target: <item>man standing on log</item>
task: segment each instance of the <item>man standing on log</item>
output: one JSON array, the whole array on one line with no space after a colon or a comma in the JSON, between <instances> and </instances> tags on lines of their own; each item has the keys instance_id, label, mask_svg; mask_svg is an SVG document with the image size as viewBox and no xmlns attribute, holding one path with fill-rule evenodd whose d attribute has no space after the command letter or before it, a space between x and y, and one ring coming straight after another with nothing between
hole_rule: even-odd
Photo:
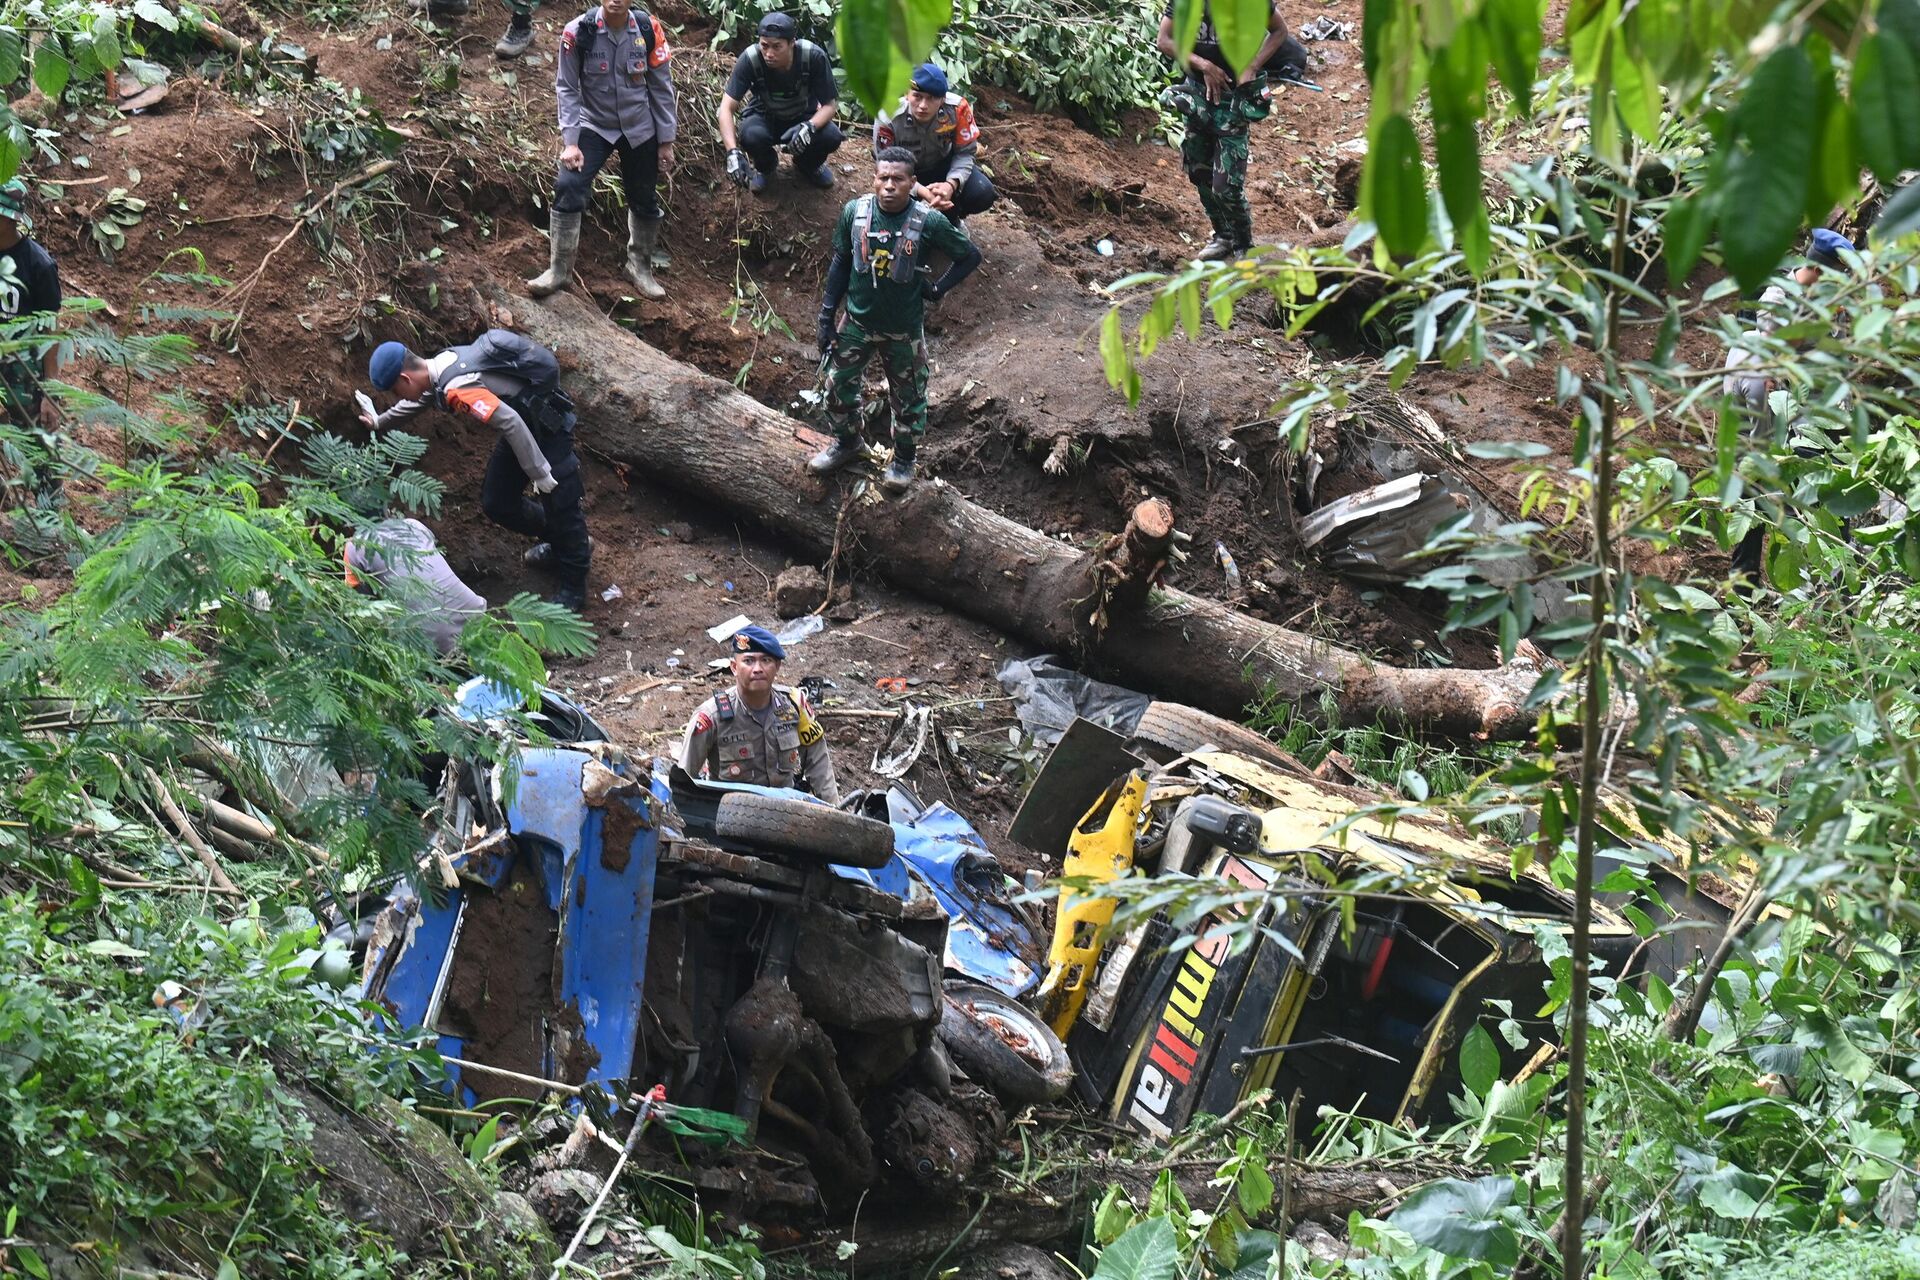
<instances>
[{"instance_id":1,"label":"man standing on log","mask_svg":"<svg viewBox=\"0 0 1920 1280\"><path fill-rule=\"evenodd\" d=\"M1268 71L1297 80L1305 72L1306 49L1290 37L1276 0L1270 11L1267 36L1250 65L1242 71L1232 69L1220 45L1209 7L1204 10L1185 78L1162 93L1161 102L1181 116L1186 131L1181 149L1185 172L1197 190L1213 235L1197 256L1204 261L1227 259L1243 254L1252 244L1252 217L1245 193L1250 124L1271 114L1271 91L1267 82ZM1176 56L1171 0L1159 26L1157 45L1166 57Z\"/></svg>"},{"instance_id":2,"label":"man standing on log","mask_svg":"<svg viewBox=\"0 0 1920 1280\"><path fill-rule=\"evenodd\" d=\"M50 318L61 308L62 294L57 263L48 251L29 236L33 224L26 211L28 192L25 182L17 177L0 186L0 324L10 324L36 314ZM46 464L32 468L32 487L46 499L59 494L59 407L44 393L43 381L58 376L58 346L50 334L38 355L26 352L0 356L0 417L35 436L47 452Z\"/></svg>"},{"instance_id":3,"label":"man standing on log","mask_svg":"<svg viewBox=\"0 0 1920 1280\"><path fill-rule=\"evenodd\" d=\"M734 688L703 701L686 728L679 764L693 777L704 773L712 780L805 790L830 804L839 804L840 793L824 733L803 693L796 689L774 683L786 654L777 637L763 628L750 625L734 635L729 642Z\"/></svg>"},{"instance_id":4,"label":"man standing on log","mask_svg":"<svg viewBox=\"0 0 1920 1280\"><path fill-rule=\"evenodd\" d=\"M987 210L998 196L976 159L980 134L970 102L950 90L948 78L940 67L928 62L915 69L909 91L902 97L898 113L882 113L875 122L874 151L876 155L894 145L914 153L916 182L912 194L949 218L958 227L967 216Z\"/></svg>"},{"instance_id":5,"label":"man standing on log","mask_svg":"<svg viewBox=\"0 0 1920 1280\"><path fill-rule=\"evenodd\" d=\"M835 122L837 92L828 55L817 44L799 39L797 23L783 12L770 12L759 22L757 43L740 54L726 86L717 113L717 126L725 152L728 179L758 194L778 166L777 146L784 146L793 156L794 171L822 190L831 188L835 180L826 160L845 140Z\"/></svg>"},{"instance_id":6,"label":"man standing on log","mask_svg":"<svg viewBox=\"0 0 1920 1280\"><path fill-rule=\"evenodd\" d=\"M559 364L550 350L506 329L490 329L471 344L450 348L424 360L397 341L380 344L370 359L369 376L374 388L399 395L399 401L376 418L362 415L369 428L390 427L418 415L430 404L500 432L483 480L480 506L489 519L502 526L540 541L523 555L526 565L553 573L560 580L554 601L577 612L584 610L591 543L582 506L583 487L572 439L575 417L572 400L558 385ZM524 495L530 484L538 501Z\"/></svg>"},{"instance_id":7,"label":"man standing on log","mask_svg":"<svg viewBox=\"0 0 1920 1280\"><path fill-rule=\"evenodd\" d=\"M675 95L668 64L672 52L657 17L630 7L630 0L608 0L569 23L562 34L555 81L562 146L550 223L550 266L545 273L527 282L534 297L545 297L567 286L595 176L613 153L618 153L628 210L626 272L643 298L657 301L666 295L653 276L652 259L664 214L656 198L659 174L672 170L677 124Z\"/></svg>"},{"instance_id":8,"label":"man standing on log","mask_svg":"<svg viewBox=\"0 0 1920 1280\"><path fill-rule=\"evenodd\" d=\"M870 359L878 353L885 373L892 416L893 455L881 482L889 493L905 493L913 479L918 438L926 431L928 366L924 335L925 304L947 295L981 263L980 250L945 215L912 197L915 158L912 152L898 146L882 151L875 160L874 190L845 204L834 234L834 255L827 276L817 335L822 359L828 363L827 416L836 440L807 463L813 474L829 475L862 457L859 417L863 376ZM953 259L945 273L935 281L925 265L929 250L938 250ZM836 328L836 316L844 300L846 319Z\"/></svg>"}]
</instances>

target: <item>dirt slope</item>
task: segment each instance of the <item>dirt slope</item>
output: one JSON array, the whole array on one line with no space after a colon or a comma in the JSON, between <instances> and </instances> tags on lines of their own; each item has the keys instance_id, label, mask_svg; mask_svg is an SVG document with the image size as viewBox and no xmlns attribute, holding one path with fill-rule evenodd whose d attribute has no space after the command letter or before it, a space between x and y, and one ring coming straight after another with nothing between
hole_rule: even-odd
<instances>
[{"instance_id":1,"label":"dirt slope","mask_svg":"<svg viewBox=\"0 0 1920 1280\"><path fill-rule=\"evenodd\" d=\"M289 24L278 34L316 53L320 76L349 87L405 136L387 181L335 189L374 152L322 172L302 134L347 139L370 122L317 91L298 101L184 75L155 115L86 124L62 165L41 167L38 180L72 183L41 221L71 289L107 299L122 327L143 328L142 304L161 302L245 309L239 335L206 343L189 390L205 403L291 401L330 430L353 431L350 401L371 343L395 336L426 345L465 338L475 320L471 284L532 274L545 259L544 208L552 154L550 62L565 11L542 9L535 55L506 71L489 54L496 12L438 29L391 12L344 31ZM1430 602L1343 582L1311 563L1295 540L1286 471L1263 420L1279 380L1306 367L1307 352L1249 318L1194 343L1170 342L1146 368L1146 399L1136 414L1107 386L1092 334L1107 305L1097 287L1131 270L1174 268L1207 233L1175 152L1150 140L1151 118L1137 115L1115 138L1097 137L990 86L974 93L1002 205L969 223L987 262L931 323L933 418L926 467L979 501L1060 537L1089 540L1114 528L1143 493L1170 495L1197 551L1172 577L1189 591L1222 593L1214 542L1229 546L1245 575L1268 586L1249 606L1404 662L1436 629ZM644 308L624 296L616 271L618 204L604 195L580 258L579 280L606 312L664 349L785 408L813 379L812 331L827 237L840 202L867 187L872 165L860 134L836 158L838 189L820 193L782 180L757 201L722 183L708 121L718 79L730 61L691 14L668 4L683 98L680 166L667 188L668 301ZM708 689L705 628L740 612L771 623L768 583L788 559L725 513L696 507L598 459L584 438L595 566L590 618L605 638L594 658L556 670L634 747L666 747ZM916 601L861 584L843 623L797 648L787 676L825 676L828 708L885 706L878 677L920 679L913 695L942 702L962 755L923 762L909 781L997 829L1007 817L1020 766L975 748L1006 742L1007 710L991 672L1009 651L1002 638ZM1255 128L1251 187L1260 237L1299 240L1339 223L1367 105L1357 43L1313 44L1320 93L1283 89L1273 119ZM490 599L544 587L517 563L522 543L479 517L476 492L488 442L432 415L419 424L449 498L436 526L455 566ZM1441 375L1414 387L1448 426L1565 440L1538 388ZM85 226L117 184L148 200L148 212L112 265L94 252ZM880 722L844 716L831 730L843 771L861 781ZM190 246L233 287L207 290L154 274L186 270ZM1359 0L1314 7L1359 28ZM123 378L95 368L79 378L126 395ZM1049 474L1040 463L1064 437L1066 474ZM1454 641L1456 660L1484 663L1483 644ZM59 590L58 566L33 567L41 592ZM119 456L108 432L82 428L91 445ZM272 443L228 430L219 445ZM617 699L654 676L665 682Z\"/></svg>"}]
</instances>

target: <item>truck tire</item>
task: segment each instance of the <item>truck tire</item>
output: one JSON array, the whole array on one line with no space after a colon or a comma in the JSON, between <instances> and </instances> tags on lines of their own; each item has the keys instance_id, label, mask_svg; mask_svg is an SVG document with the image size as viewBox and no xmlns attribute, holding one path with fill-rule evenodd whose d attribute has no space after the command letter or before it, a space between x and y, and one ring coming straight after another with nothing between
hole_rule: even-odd
<instances>
[{"instance_id":1,"label":"truck tire","mask_svg":"<svg viewBox=\"0 0 1920 1280\"><path fill-rule=\"evenodd\" d=\"M894 853L893 831L890 825L824 805L798 799L747 792L731 792L720 798L714 823L716 836L805 861L873 869L885 866Z\"/></svg>"},{"instance_id":2,"label":"truck tire","mask_svg":"<svg viewBox=\"0 0 1920 1280\"><path fill-rule=\"evenodd\" d=\"M1152 701L1133 730L1131 745L1161 763L1207 746L1245 756L1299 776L1311 776L1311 771L1301 761L1260 734L1225 719L1182 704Z\"/></svg>"},{"instance_id":3,"label":"truck tire","mask_svg":"<svg viewBox=\"0 0 1920 1280\"><path fill-rule=\"evenodd\" d=\"M949 980L944 987L945 1001L939 1035L953 1061L971 1080L992 1092L1002 1103L1015 1108L1058 1099L1070 1087L1073 1071L1066 1049L1057 1036L1035 1013L994 989L980 984Z\"/></svg>"}]
</instances>

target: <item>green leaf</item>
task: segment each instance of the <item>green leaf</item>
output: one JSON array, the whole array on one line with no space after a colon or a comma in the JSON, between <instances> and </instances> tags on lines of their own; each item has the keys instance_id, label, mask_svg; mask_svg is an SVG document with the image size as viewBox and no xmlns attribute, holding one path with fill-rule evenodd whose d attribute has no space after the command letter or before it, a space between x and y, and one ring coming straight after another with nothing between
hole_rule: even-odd
<instances>
[{"instance_id":1,"label":"green leaf","mask_svg":"<svg viewBox=\"0 0 1920 1280\"><path fill-rule=\"evenodd\" d=\"M1445 1178L1415 1190L1389 1218L1390 1225L1407 1233L1418 1243L1455 1258L1489 1262L1496 1268L1510 1268L1518 1262L1518 1239L1511 1226L1498 1215L1511 1203L1515 1183L1508 1177L1484 1177L1473 1181Z\"/></svg>"},{"instance_id":2,"label":"green leaf","mask_svg":"<svg viewBox=\"0 0 1920 1280\"><path fill-rule=\"evenodd\" d=\"M1212 17L1220 46L1232 69L1237 71L1251 65L1266 37L1272 8L1270 0L1208 0L1207 8Z\"/></svg>"},{"instance_id":3,"label":"green leaf","mask_svg":"<svg viewBox=\"0 0 1920 1280\"><path fill-rule=\"evenodd\" d=\"M92 33L95 55L102 69L117 69L122 59L122 51L118 34L117 20L110 12L96 17Z\"/></svg>"},{"instance_id":4,"label":"green leaf","mask_svg":"<svg viewBox=\"0 0 1920 1280\"><path fill-rule=\"evenodd\" d=\"M57 101L71 78L71 67L64 53L56 46L43 40L34 50L33 67L33 79L36 86L47 98Z\"/></svg>"},{"instance_id":5,"label":"green leaf","mask_svg":"<svg viewBox=\"0 0 1920 1280\"><path fill-rule=\"evenodd\" d=\"M1173 16L1173 35L1175 46L1175 61L1178 66L1185 67L1194 47L1207 0L1176 0Z\"/></svg>"},{"instance_id":6,"label":"green leaf","mask_svg":"<svg viewBox=\"0 0 1920 1280\"><path fill-rule=\"evenodd\" d=\"M1794 590L1801 584L1805 557L1802 548L1786 537L1770 536L1767 542L1766 558L1768 577L1774 587L1782 592Z\"/></svg>"},{"instance_id":7,"label":"green leaf","mask_svg":"<svg viewBox=\"0 0 1920 1280\"><path fill-rule=\"evenodd\" d=\"M1275 1188L1271 1177L1264 1166L1251 1158L1242 1165L1237 1186L1237 1194L1241 1209L1249 1217L1255 1217L1265 1212L1273 1204Z\"/></svg>"},{"instance_id":8,"label":"green leaf","mask_svg":"<svg viewBox=\"0 0 1920 1280\"><path fill-rule=\"evenodd\" d=\"M1178 314L1181 327L1189 340L1195 340L1200 336L1201 318L1201 300L1199 283L1195 281L1181 286L1177 292Z\"/></svg>"},{"instance_id":9,"label":"green leaf","mask_svg":"<svg viewBox=\"0 0 1920 1280\"><path fill-rule=\"evenodd\" d=\"M24 50L20 35L13 30L0 30L0 90L9 86L20 76L23 65Z\"/></svg>"},{"instance_id":10,"label":"green leaf","mask_svg":"<svg viewBox=\"0 0 1920 1280\"><path fill-rule=\"evenodd\" d=\"M1920 98L1920 71L1916 70L1916 57L1897 39L1876 33L1863 41L1854 63L1851 79L1854 134L1860 158L1884 184L1893 185L1906 165L1914 133L1920 129L1920 122L1910 119L1911 104Z\"/></svg>"},{"instance_id":11,"label":"green leaf","mask_svg":"<svg viewBox=\"0 0 1920 1280\"><path fill-rule=\"evenodd\" d=\"M835 29L837 45L845 72L847 87L869 113L876 113L904 93L910 81L912 63L895 45L894 36L904 8L888 0L845 0L836 16Z\"/></svg>"},{"instance_id":12,"label":"green leaf","mask_svg":"<svg viewBox=\"0 0 1920 1280\"><path fill-rule=\"evenodd\" d=\"M1460 1052L1460 1063L1463 1083L1476 1095L1485 1097L1500 1077L1500 1059L1497 1046L1483 1025L1476 1022L1463 1039Z\"/></svg>"},{"instance_id":13,"label":"green leaf","mask_svg":"<svg viewBox=\"0 0 1920 1280\"><path fill-rule=\"evenodd\" d=\"M1744 290L1758 290L1793 245L1802 225L1814 152L1814 85L1810 61L1799 46L1784 46L1775 50L1757 69L1736 112L1735 133L1747 146L1731 163L1720 215L1721 237L1727 264Z\"/></svg>"},{"instance_id":14,"label":"green leaf","mask_svg":"<svg viewBox=\"0 0 1920 1280\"><path fill-rule=\"evenodd\" d=\"M1124 1191L1117 1183L1109 1187L1096 1209L1093 1221L1094 1238L1098 1244L1109 1245L1133 1225L1139 1216Z\"/></svg>"},{"instance_id":15,"label":"green leaf","mask_svg":"<svg viewBox=\"0 0 1920 1280\"><path fill-rule=\"evenodd\" d=\"M178 31L178 18L172 10L155 0L135 0L132 12L137 19L148 22L168 32Z\"/></svg>"},{"instance_id":16,"label":"green leaf","mask_svg":"<svg viewBox=\"0 0 1920 1280\"><path fill-rule=\"evenodd\" d=\"M1153 1217L1137 1224L1103 1251L1090 1280L1176 1280L1180 1269L1179 1251L1173 1227L1166 1217Z\"/></svg>"},{"instance_id":17,"label":"green leaf","mask_svg":"<svg viewBox=\"0 0 1920 1280\"><path fill-rule=\"evenodd\" d=\"M36 1250L29 1246L19 1245L16 1250L22 1268L37 1280L50 1280L50 1273L49 1269Z\"/></svg>"},{"instance_id":18,"label":"green leaf","mask_svg":"<svg viewBox=\"0 0 1920 1280\"><path fill-rule=\"evenodd\" d=\"M1537 73L1541 45L1542 7L1538 0L1487 0L1483 12L1484 25L1491 45L1491 59L1500 81L1514 100L1516 115L1524 119L1532 114L1531 92Z\"/></svg>"},{"instance_id":19,"label":"green leaf","mask_svg":"<svg viewBox=\"0 0 1920 1280\"><path fill-rule=\"evenodd\" d=\"M1418 253L1426 242L1429 216L1426 178L1418 138L1408 117L1397 112L1381 121L1371 143L1363 178L1362 213L1378 227L1381 239L1388 251L1399 257L1410 257Z\"/></svg>"},{"instance_id":20,"label":"green leaf","mask_svg":"<svg viewBox=\"0 0 1920 1280\"><path fill-rule=\"evenodd\" d=\"M0 130L0 183L10 179L18 170L22 153L20 145L15 139L13 122L9 122L8 127Z\"/></svg>"},{"instance_id":21,"label":"green leaf","mask_svg":"<svg viewBox=\"0 0 1920 1280\"><path fill-rule=\"evenodd\" d=\"M1883 244L1920 229L1920 182L1914 182L1898 190L1886 203L1872 230L1872 238L1876 244Z\"/></svg>"},{"instance_id":22,"label":"green leaf","mask_svg":"<svg viewBox=\"0 0 1920 1280\"><path fill-rule=\"evenodd\" d=\"M1624 41L1616 46L1612 63L1615 104L1622 120L1632 132L1647 142L1654 143L1659 140L1662 109L1661 87L1653 71L1641 59L1627 55Z\"/></svg>"}]
</instances>

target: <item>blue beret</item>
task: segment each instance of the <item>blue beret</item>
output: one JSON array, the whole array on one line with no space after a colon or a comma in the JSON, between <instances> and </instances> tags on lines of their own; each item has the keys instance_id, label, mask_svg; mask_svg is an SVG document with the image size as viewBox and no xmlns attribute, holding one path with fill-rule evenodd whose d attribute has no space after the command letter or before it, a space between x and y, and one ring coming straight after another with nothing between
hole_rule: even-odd
<instances>
[{"instance_id":1,"label":"blue beret","mask_svg":"<svg viewBox=\"0 0 1920 1280\"><path fill-rule=\"evenodd\" d=\"M781 11L773 11L766 14L758 24L757 35L770 38L792 40L798 38L798 26L794 19Z\"/></svg>"},{"instance_id":2,"label":"blue beret","mask_svg":"<svg viewBox=\"0 0 1920 1280\"><path fill-rule=\"evenodd\" d=\"M949 82L944 70L929 61L917 67L913 73L911 81L912 87L923 92L945 95L949 90Z\"/></svg>"},{"instance_id":3,"label":"blue beret","mask_svg":"<svg viewBox=\"0 0 1920 1280\"><path fill-rule=\"evenodd\" d=\"M733 654L762 653L782 661L786 658L784 649L776 636L762 627L751 625L734 634L730 643L730 649Z\"/></svg>"},{"instance_id":4,"label":"blue beret","mask_svg":"<svg viewBox=\"0 0 1920 1280\"><path fill-rule=\"evenodd\" d=\"M1811 233L1812 247L1808 255L1810 259L1824 265L1839 266L1844 265L1840 255L1843 251L1851 251L1855 247L1846 237L1827 228L1816 228Z\"/></svg>"},{"instance_id":5,"label":"blue beret","mask_svg":"<svg viewBox=\"0 0 1920 1280\"><path fill-rule=\"evenodd\" d=\"M392 388L403 367L407 351L406 346L400 342L391 341L380 344L373 352L369 362L369 380L377 390L387 391Z\"/></svg>"}]
</instances>

